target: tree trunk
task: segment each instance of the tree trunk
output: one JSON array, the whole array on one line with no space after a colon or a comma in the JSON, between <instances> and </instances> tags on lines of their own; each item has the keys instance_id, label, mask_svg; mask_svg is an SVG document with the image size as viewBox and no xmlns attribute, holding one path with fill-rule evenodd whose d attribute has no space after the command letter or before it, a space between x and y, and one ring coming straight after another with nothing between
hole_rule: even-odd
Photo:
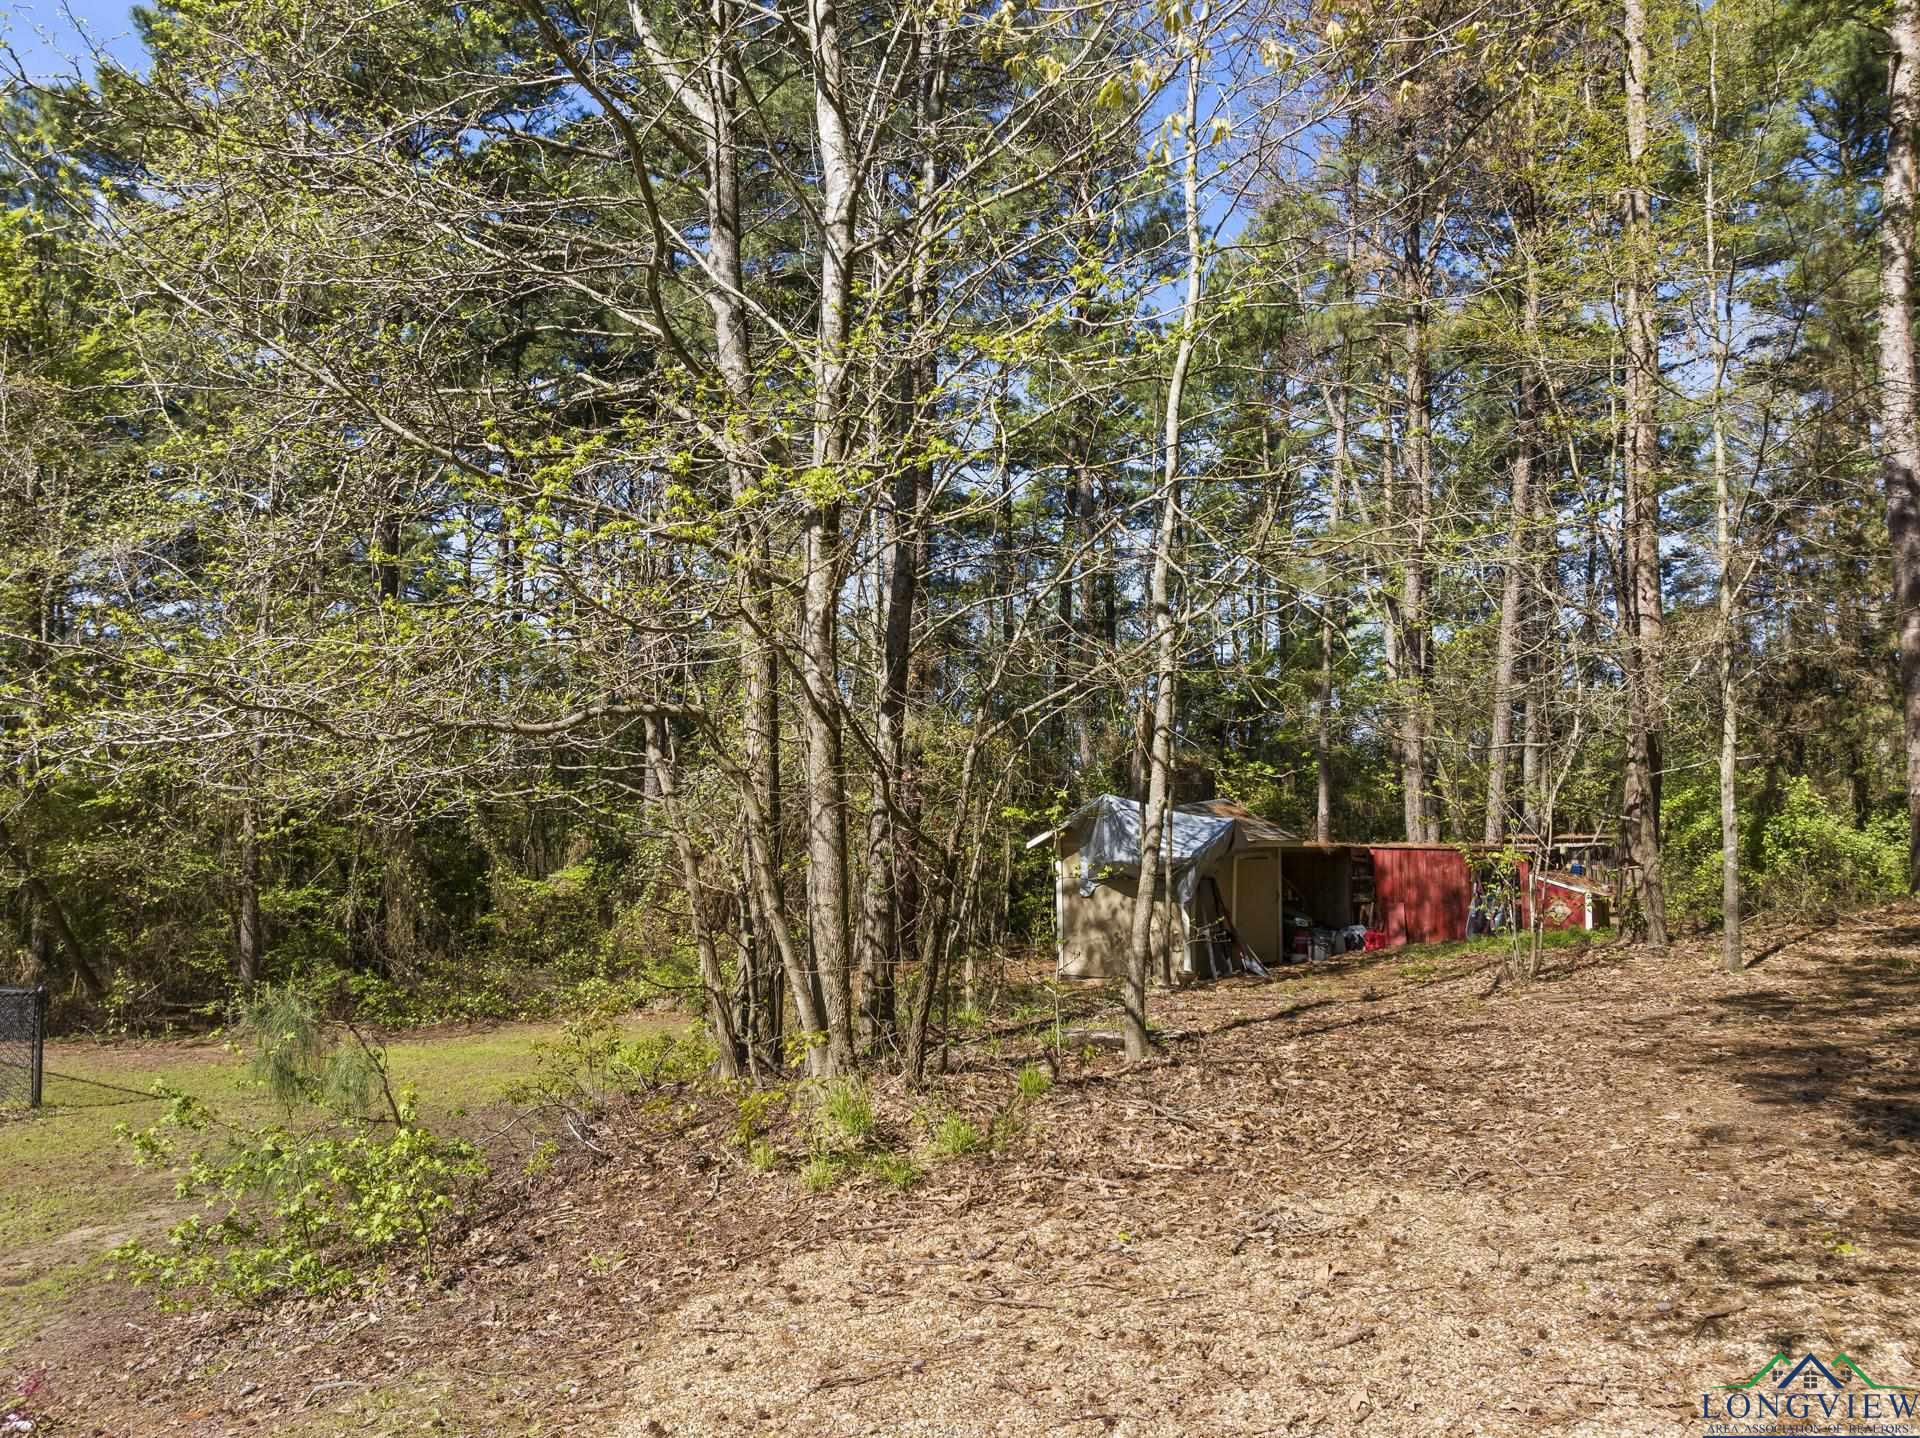
<instances>
[{"instance_id":1,"label":"tree trunk","mask_svg":"<svg viewBox=\"0 0 1920 1438\"><path fill-rule=\"evenodd\" d=\"M779 680L770 507L760 504L757 477L767 443L756 418L756 391L749 306L745 297L738 137L740 75L738 55L743 36L738 0L710 0L702 67L690 76L658 41L641 6L628 9L642 50L699 131L705 167L708 246L705 297L713 322L715 368L727 393L730 414L719 436L734 507L743 531L734 551L738 588L744 772L736 776L746 814L745 887L752 918L742 943L743 985L753 993L742 1007L758 1016L746 1039L757 1048L757 1065L777 1069L783 1025L782 978L791 991L800 1025L812 1034L825 1031L817 980L793 939L783 893Z\"/></svg>"},{"instance_id":2,"label":"tree trunk","mask_svg":"<svg viewBox=\"0 0 1920 1438\"><path fill-rule=\"evenodd\" d=\"M1331 843L1332 779L1332 707L1334 691L1334 647L1340 628L1337 615L1338 601L1333 591L1334 555L1327 559L1328 573L1327 592L1322 595L1318 688L1315 718L1316 797L1315 804L1315 835L1318 843ZM1344 398L1335 437L1336 451L1331 508L1332 524L1339 526L1345 482Z\"/></svg>"},{"instance_id":3,"label":"tree trunk","mask_svg":"<svg viewBox=\"0 0 1920 1438\"><path fill-rule=\"evenodd\" d=\"M700 864L679 805L665 717L655 716L646 721L648 758L658 786L660 807L665 813L688 904L689 924L699 960L707 1020L717 1054L716 1071L721 1078L737 1078L741 1070L740 1044L733 1022L732 1006L712 930L703 907Z\"/></svg>"},{"instance_id":4,"label":"tree trunk","mask_svg":"<svg viewBox=\"0 0 1920 1438\"><path fill-rule=\"evenodd\" d=\"M387 512L377 517L374 525L373 542L378 555L374 566L377 597L384 602L398 599L401 586L401 573L398 554L402 540L401 521L397 514Z\"/></svg>"},{"instance_id":5,"label":"tree trunk","mask_svg":"<svg viewBox=\"0 0 1920 1438\"><path fill-rule=\"evenodd\" d=\"M1508 540L1497 640L1489 743L1487 796L1483 842L1501 844L1507 835L1508 781L1513 743L1514 685L1520 637L1524 626L1523 605L1525 598L1533 515L1532 483L1537 436L1532 382L1524 377L1517 386L1510 508L1512 528Z\"/></svg>"},{"instance_id":6,"label":"tree trunk","mask_svg":"<svg viewBox=\"0 0 1920 1438\"><path fill-rule=\"evenodd\" d=\"M875 740L886 779L883 793L877 784L869 822L867 876L861 942L861 1040L869 1050L892 1040L896 1029L895 974L901 952L901 908L906 889L902 872L900 822L907 808L907 725L915 607L920 585L921 500L931 490L931 476L923 460L898 463L885 516L887 559L881 686ZM941 29L931 23L922 31L919 94L922 145L919 204L927 208L935 204L943 173L933 150L944 101L945 72ZM914 228L915 254L909 299L912 333L920 334L932 310L934 278L930 262L933 216L923 210ZM939 379L931 355L917 355L904 366L904 391L899 408L904 453L913 451L920 404Z\"/></svg>"},{"instance_id":7,"label":"tree trunk","mask_svg":"<svg viewBox=\"0 0 1920 1438\"><path fill-rule=\"evenodd\" d=\"M1082 687L1076 692L1072 706L1076 753L1082 775L1090 777L1095 758L1093 694L1088 680L1096 666L1095 643L1098 563L1090 546L1096 526L1095 516L1094 439L1089 435L1087 455L1075 472L1075 506L1080 520L1076 539L1081 548L1079 620L1075 634L1075 678Z\"/></svg>"},{"instance_id":8,"label":"tree trunk","mask_svg":"<svg viewBox=\"0 0 1920 1438\"><path fill-rule=\"evenodd\" d=\"M1146 1023L1146 990L1152 954L1157 889L1164 880L1168 910L1177 902L1172 872L1161 875L1161 860L1171 805L1172 738L1176 711L1175 681L1179 644L1171 597L1174 551L1179 531L1182 416L1185 383L1194 350L1202 282L1197 167L1197 112L1200 81L1198 56L1190 51L1186 61L1184 190L1186 243L1186 285L1179 334L1166 395L1163 440L1162 504L1147 595L1154 642L1154 676L1146 801L1143 809L1139 880L1132 917L1130 961L1125 986L1125 1051L1131 1060L1145 1060L1151 1048Z\"/></svg>"},{"instance_id":9,"label":"tree trunk","mask_svg":"<svg viewBox=\"0 0 1920 1438\"><path fill-rule=\"evenodd\" d=\"M1888 27L1891 52L1889 131L1879 230L1880 294L1878 336L1882 466L1897 618L1910 831L1909 888L1920 893L1920 415L1916 414L1913 298L1916 98L1920 91L1920 20L1914 0L1895 0Z\"/></svg>"},{"instance_id":10,"label":"tree trunk","mask_svg":"<svg viewBox=\"0 0 1920 1438\"><path fill-rule=\"evenodd\" d=\"M770 927L782 919L758 901L758 894L781 883L781 825L779 660L772 641L776 618L768 521L754 505L757 462L762 446L753 408L755 400L750 319L744 292L737 127L739 81L736 42L736 0L712 0L712 38L706 63L709 262L713 272L706 296L714 327L716 364L736 420L723 436L731 497L747 528L741 548L739 590L742 613L740 636L743 701L742 746L746 772L765 829L758 844L748 844L745 857L751 869L758 854L769 868L758 883L749 876L747 894L755 919L744 939L742 959L758 1022L747 1036L766 1068L779 1067L783 1001L782 966ZM786 974L788 984L807 985L806 975Z\"/></svg>"},{"instance_id":11,"label":"tree trunk","mask_svg":"<svg viewBox=\"0 0 1920 1438\"><path fill-rule=\"evenodd\" d=\"M850 979L848 838L838 668L837 616L844 546L840 503L832 498L815 501L806 513L801 651L802 681L806 691L805 730L809 918L814 958L826 1011L826 1051L820 1065L826 1074L850 1073L854 1066ZM849 342L853 293L858 154L843 119L851 110L846 88L846 63L836 0L809 0L808 10L820 185L820 304L815 383L812 461L827 486L840 483L846 462L847 396L851 366Z\"/></svg>"},{"instance_id":12,"label":"tree trunk","mask_svg":"<svg viewBox=\"0 0 1920 1438\"><path fill-rule=\"evenodd\" d=\"M1716 542L1718 606L1717 661L1722 720L1719 753L1719 787L1722 852L1723 965L1730 973L1744 970L1737 792L1739 713L1735 660L1739 580L1735 578L1734 509L1726 434L1725 392L1731 362L1737 266L1728 260L1723 308L1718 290L1721 259L1718 233L1716 148L1719 116L1717 11L1708 20L1709 68L1709 121L1699 128L1699 165L1703 172L1705 262L1714 366L1711 397L1712 459L1716 501Z\"/></svg>"},{"instance_id":13,"label":"tree trunk","mask_svg":"<svg viewBox=\"0 0 1920 1438\"><path fill-rule=\"evenodd\" d=\"M107 988L72 928L62 905L36 871L25 849L18 841L7 824L0 820L0 843L21 871L25 888L34 905L37 918L51 927L75 972L90 995L97 1000L105 996Z\"/></svg>"},{"instance_id":14,"label":"tree trunk","mask_svg":"<svg viewBox=\"0 0 1920 1438\"><path fill-rule=\"evenodd\" d=\"M1664 640L1658 528L1658 441L1656 407L1659 378L1659 344L1654 310L1651 202L1645 179L1649 158L1648 83L1649 67L1645 0L1625 0L1627 148L1631 179L1625 202L1625 237L1628 265L1625 308L1627 364L1624 557L1632 620L1626 643L1630 720L1625 803L1629 852L1638 871L1642 918L1648 943L1659 949L1667 944L1665 892L1661 866L1659 815L1661 792L1661 680Z\"/></svg>"},{"instance_id":15,"label":"tree trunk","mask_svg":"<svg viewBox=\"0 0 1920 1438\"><path fill-rule=\"evenodd\" d=\"M1335 570L1336 555L1326 558L1327 578L1322 603L1319 688L1316 705L1316 779L1315 834L1318 843L1332 842L1332 706L1334 691L1334 646L1343 629ZM1328 528L1337 533L1342 525L1350 459L1348 432L1350 396L1349 344L1343 331L1337 381L1327 401L1332 447ZM1355 231L1350 219L1354 195L1348 190L1349 221L1342 299L1350 305L1353 270L1357 259Z\"/></svg>"},{"instance_id":16,"label":"tree trunk","mask_svg":"<svg viewBox=\"0 0 1920 1438\"><path fill-rule=\"evenodd\" d=\"M1406 839L1411 842L1435 842L1439 836L1429 745L1431 630L1428 608L1428 546L1432 498L1430 365L1423 228L1417 204L1409 204L1412 212L1404 237L1403 272L1409 304L1406 332L1404 475L1406 554L1402 580L1400 653L1406 682L1402 694L1402 772ZM1408 163L1418 174L1418 161Z\"/></svg>"},{"instance_id":17,"label":"tree trunk","mask_svg":"<svg viewBox=\"0 0 1920 1438\"><path fill-rule=\"evenodd\" d=\"M1715 456L1720 572L1718 658L1722 716L1719 759L1720 810L1722 839L1723 962L1729 973L1743 971L1742 902L1739 872L1740 834L1737 801L1738 738L1738 696L1735 680L1735 597L1732 569L1734 558L1731 542L1731 507L1729 503L1723 437L1716 415Z\"/></svg>"},{"instance_id":18,"label":"tree trunk","mask_svg":"<svg viewBox=\"0 0 1920 1438\"><path fill-rule=\"evenodd\" d=\"M264 936L260 897L261 869L256 805L250 798L242 806L239 840L235 962L235 978L242 987L250 988L258 982L264 949Z\"/></svg>"}]
</instances>

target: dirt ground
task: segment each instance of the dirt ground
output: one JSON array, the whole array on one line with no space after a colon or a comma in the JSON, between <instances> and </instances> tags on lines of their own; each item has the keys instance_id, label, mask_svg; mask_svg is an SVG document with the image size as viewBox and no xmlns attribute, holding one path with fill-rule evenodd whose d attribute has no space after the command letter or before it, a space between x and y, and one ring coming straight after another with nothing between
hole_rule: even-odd
<instances>
[{"instance_id":1,"label":"dirt ground","mask_svg":"<svg viewBox=\"0 0 1920 1438\"><path fill-rule=\"evenodd\" d=\"M170 1317L131 1297L25 1356L37 1433L569 1433L622 1435L1323 1434L1702 1434L1702 1390L1746 1378L1776 1352L1847 1353L1880 1384L1919 1384L1920 1150L1920 909L1904 907L1823 927L1759 932L1746 973L1723 975L1711 938L1653 954L1614 947L1558 952L1535 983L1503 981L1484 955L1433 965L1373 954L1262 984L1239 980L1162 999L1163 1059L1133 1067L1103 1049L1069 1054L1047 1094L1016 1103L1013 1078L1039 1045L1008 1036L963 1047L933 1097L881 1093L882 1122L909 1138L938 1108L1000 1123L994 1151L940 1163L904 1195L864 1179L812 1196L786 1171L757 1173L724 1138L736 1115L713 1100L658 1098L609 1122L598 1137L611 1156L508 1186L436 1283L401 1285L354 1304Z\"/></svg>"}]
</instances>

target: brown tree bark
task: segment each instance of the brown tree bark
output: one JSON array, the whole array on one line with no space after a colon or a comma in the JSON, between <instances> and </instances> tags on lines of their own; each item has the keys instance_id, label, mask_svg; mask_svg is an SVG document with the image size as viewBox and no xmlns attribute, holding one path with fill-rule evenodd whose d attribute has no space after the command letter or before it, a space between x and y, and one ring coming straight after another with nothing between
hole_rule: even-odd
<instances>
[{"instance_id":1,"label":"brown tree bark","mask_svg":"<svg viewBox=\"0 0 1920 1438\"><path fill-rule=\"evenodd\" d=\"M237 905L235 943L235 978L242 986L250 987L258 981L264 949L264 930L260 899L261 866L258 833L258 818L256 806L250 800L243 805L240 820Z\"/></svg>"},{"instance_id":2,"label":"brown tree bark","mask_svg":"<svg viewBox=\"0 0 1920 1438\"><path fill-rule=\"evenodd\" d=\"M1628 849L1637 871L1641 913L1648 944L1661 949L1668 941L1659 829L1664 631L1658 531L1658 439L1656 405L1659 380L1659 344L1654 306L1651 201L1646 175L1649 158L1648 78L1650 67L1645 0L1625 0L1625 78L1627 146L1631 175L1625 201L1624 231L1628 270L1625 300L1626 353L1625 582L1631 618L1625 645L1630 727L1625 790Z\"/></svg>"},{"instance_id":3,"label":"brown tree bark","mask_svg":"<svg viewBox=\"0 0 1920 1438\"><path fill-rule=\"evenodd\" d=\"M1405 412L1403 498L1406 541L1401 590L1399 655L1402 673L1401 760L1406 839L1411 842L1435 842L1439 837L1429 732L1432 635L1428 596L1432 484L1431 439L1432 409L1426 252L1420 203L1409 200L1401 260L1403 290L1408 309L1405 325ZM1422 184L1410 134L1406 139L1414 188Z\"/></svg>"},{"instance_id":4,"label":"brown tree bark","mask_svg":"<svg viewBox=\"0 0 1920 1438\"><path fill-rule=\"evenodd\" d=\"M740 49L746 38L738 0L709 0L703 62L693 75L686 74L660 42L640 5L628 10L642 49L697 131L706 169L707 244L705 298L713 325L714 368L729 397L730 422L719 436L733 502L743 530L735 551L740 611L738 629L742 683L742 746L746 795L745 895L753 920L741 946L747 1009L756 1017L746 1040L756 1046L756 1063L777 1069L783 1022L783 979L792 992L802 1028L821 1032L823 1007L817 978L792 942L783 892L779 658L774 636L778 617L772 573L774 550L766 508L755 503L766 439L757 420L752 325L745 289L739 165Z\"/></svg>"},{"instance_id":5,"label":"brown tree bark","mask_svg":"<svg viewBox=\"0 0 1920 1438\"><path fill-rule=\"evenodd\" d=\"M885 513L886 570L881 677L875 740L880 769L868 822L866 878L859 949L861 1043L869 1052L893 1038L895 1026L895 973L901 949L901 901L907 891L902 871L900 831L908 786L906 736L915 607L920 585L921 499L932 487L924 462L898 463ZM945 70L941 29L932 21L921 33L920 128L924 150L919 177L920 203L932 205L942 177L933 146L944 100ZM933 303L931 262L932 216L927 214L912 228L915 251L909 303L913 332L919 333ZM938 381L932 355L918 356L905 367L899 410L903 437L915 434L918 406Z\"/></svg>"},{"instance_id":6,"label":"brown tree bark","mask_svg":"<svg viewBox=\"0 0 1920 1438\"><path fill-rule=\"evenodd\" d=\"M1332 706L1334 694L1334 646L1344 628L1334 556L1329 555L1326 592L1322 597L1319 682L1315 719L1316 781L1315 840L1324 844L1332 841ZM1343 327L1336 382L1325 399L1331 432L1332 455L1328 526L1337 533L1343 521L1350 462L1348 426L1351 397L1351 342ZM1342 292L1342 301L1350 305L1357 256L1354 185L1350 182L1346 191L1348 222Z\"/></svg>"},{"instance_id":7,"label":"brown tree bark","mask_svg":"<svg viewBox=\"0 0 1920 1438\"><path fill-rule=\"evenodd\" d=\"M687 900L689 925L699 960L709 1030L717 1052L716 1071L722 1078L738 1078L742 1065L739 1039L733 1021L732 998L726 985L713 933L703 906L701 869L678 798L667 721L656 715L645 721L649 763L658 785L660 808L664 811Z\"/></svg>"},{"instance_id":8,"label":"brown tree bark","mask_svg":"<svg viewBox=\"0 0 1920 1438\"><path fill-rule=\"evenodd\" d=\"M1534 533L1533 471L1538 451L1538 393L1529 362L1516 385L1514 434L1510 492L1510 524L1498 627L1490 725L1488 782L1483 841L1500 845L1507 836L1509 775L1512 768L1515 676L1520 642L1526 626L1524 613ZM1535 272L1529 248L1533 238L1524 227L1519 239L1526 271L1522 332L1530 342L1537 332L1538 298Z\"/></svg>"},{"instance_id":9,"label":"brown tree bark","mask_svg":"<svg viewBox=\"0 0 1920 1438\"><path fill-rule=\"evenodd\" d=\"M1739 708L1735 661L1739 580L1735 575L1734 508L1726 433L1726 388L1731 364L1737 265L1729 258L1723 296L1720 289L1721 253L1717 208L1716 142L1719 124L1718 19L1708 17L1709 70L1709 106L1707 123L1701 126L1698 154L1704 187L1703 209L1708 308L1712 317L1711 344L1714 365L1711 396L1712 463L1716 503L1716 542L1718 621L1716 654L1721 705L1721 729L1718 761L1722 854L1722 960L1726 971L1737 973L1744 969L1742 897L1739 870L1738 758Z\"/></svg>"},{"instance_id":10,"label":"brown tree bark","mask_svg":"<svg viewBox=\"0 0 1920 1438\"><path fill-rule=\"evenodd\" d=\"M1316 783L1315 832L1317 842L1331 843L1332 779L1332 708L1334 693L1334 648L1341 624L1333 574L1336 559L1329 555L1327 592L1322 595L1318 688L1316 699L1315 730ZM1334 406L1334 459L1332 469L1329 517L1331 526L1337 530L1342 521L1347 477L1347 397L1343 374L1339 397Z\"/></svg>"},{"instance_id":11,"label":"brown tree bark","mask_svg":"<svg viewBox=\"0 0 1920 1438\"><path fill-rule=\"evenodd\" d=\"M1878 360L1881 430L1881 462L1893 572L1910 826L1909 887L1920 893L1920 414L1916 410L1913 311L1916 159L1915 129L1920 92L1920 21L1914 0L1895 0L1887 28L1890 49L1888 146L1878 239L1880 278Z\"/></svg>"}]
</instances>

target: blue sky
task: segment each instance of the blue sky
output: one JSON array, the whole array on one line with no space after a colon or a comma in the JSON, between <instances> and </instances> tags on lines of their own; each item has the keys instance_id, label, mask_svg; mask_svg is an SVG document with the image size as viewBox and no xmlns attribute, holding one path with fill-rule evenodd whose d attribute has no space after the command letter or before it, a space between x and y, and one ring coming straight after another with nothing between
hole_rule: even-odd
<instances>
[{"instance_id":1,"label":"blue sky","mask_svg":"<svg viewBox=\"0 0 1920 1438\"><path fill-rule=\"evenodd\" d=\"M28 74L39 79L73 72L76 60L81 73L91 78L94 67L89 40L124 63L138 59L139 51L130 16L131 0L0 0L0 41L11 48Z\"/></svg>"}]
</instances>

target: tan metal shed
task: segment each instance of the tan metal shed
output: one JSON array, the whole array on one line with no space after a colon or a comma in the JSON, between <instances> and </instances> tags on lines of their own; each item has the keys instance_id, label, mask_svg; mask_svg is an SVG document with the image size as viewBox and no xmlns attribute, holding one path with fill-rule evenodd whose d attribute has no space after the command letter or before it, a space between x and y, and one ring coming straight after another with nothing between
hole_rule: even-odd
<instances>
[{"instance_id":1,"label":"tan metal shed","mask_svg":"<svg viewBox=\"0 0 1920 1438\"><path fill-rule=\"evenodd\" d=\"M1228 800L1210 800L1175 808L1162 873L1171 868L1171 896L1164 876L1159 886L1155 951L1157 968L1170 969L1175 955L1183 973L1207 977L1221 968L1216 918L1222 916L1242 945L1264 966L1281 963L1282 896L1280 850L1295 837ZM1125 975L1138 882L1141 805L1109 794L1091 802L1057 828L1033 837L1028 848L1052 841L1054 864L1057 973L1067 978L1107 978Z\"/></svg>"}]
</instances>

